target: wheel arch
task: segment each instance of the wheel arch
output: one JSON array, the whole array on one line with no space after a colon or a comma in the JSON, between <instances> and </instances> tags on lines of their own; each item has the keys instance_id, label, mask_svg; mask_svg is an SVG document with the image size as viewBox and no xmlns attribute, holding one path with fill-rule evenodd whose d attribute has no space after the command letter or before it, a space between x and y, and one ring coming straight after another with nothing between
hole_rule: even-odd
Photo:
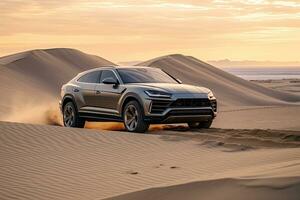
<instances>
[{"instance_id":1,"label":"wheel arch","mask_svg":"<svg viewBox=\"0 0 300 200\"><path fill-rule=\"evenodd\" d=\"M64 107L68 102L72 102L74 105L76 110L78 111L76 103L74 96L70 94L66 94L63 98L62 100L62 104L61 107L63 112Z\"/></svg>"},{"instance_id":2,"label":"wheel arch","mask_svg":"<svg viewBox=\"0 0 300 200\"><path fill-rule=\"evenodd\" d=\"M120 114L122 118L123 116L123 112L125 107L128 102L133 101L133 100L138 102L140 105L143 111L144 111L144 109L143 104L141 99L138 95L134 93L129 93L131 94L127 94L123 99L120 105L121 105L120 108Z\"/></svg>"}]
</instances>

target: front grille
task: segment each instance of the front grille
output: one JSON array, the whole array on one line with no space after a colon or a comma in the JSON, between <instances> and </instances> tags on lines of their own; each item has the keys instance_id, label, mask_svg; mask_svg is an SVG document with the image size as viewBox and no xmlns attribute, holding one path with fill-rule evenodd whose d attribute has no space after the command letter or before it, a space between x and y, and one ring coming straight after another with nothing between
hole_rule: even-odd
<instances>
[{"instance_id":1,"label":"front grille","mask_svg":"<svg viewBox=\"0 0 300 200\"><path fill-rule=\"evenodd\" d=\"M163 100L153 100L152 102L151 109L151 113L158 114L162 113L163 112L168 108L169 108L169 107L172 102L173 101Z\"/></svg>"},{"instance_id":2,"label":"front grille","mask_svg":"<svg viewBox=\"0 0 300 200\"><path fill-rule=\"evenodd\" d=\"M210 107L211 105L210 100L208 99L204 99L204 98L202 99L179 99L172 103L171 106L172 107L179 108L183 108L183 107L187 108L192 107Z\"/></svg>"},{"instance_id":3,"label":"front grille","mask_svg":"<svg viewBox=\"0 0 300 200\"><path fill-rule=\"evenodd\" d=\"M154 100L152 101L151 110L150 112L154 114L160 114L164 112L167 108L187 108L212 107L213 111L216 112L217 110L217 104L216 100L211 100L203 98L198 98L196 99L177 99L176 101L164 100Z\"/></svg>"}]
</instances>

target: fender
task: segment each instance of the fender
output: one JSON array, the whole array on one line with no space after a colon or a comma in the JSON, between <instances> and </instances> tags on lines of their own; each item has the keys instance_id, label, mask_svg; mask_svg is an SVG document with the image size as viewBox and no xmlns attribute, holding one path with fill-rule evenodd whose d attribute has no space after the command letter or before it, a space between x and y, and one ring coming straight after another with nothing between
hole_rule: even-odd
<instances>
[{"instance_id":1,"label":"fender","mask_svg":"<svg viewBox=\"0 0 300 200\"><path fill-rule=\"evenodd\" d=\"M137 100L138 102L142 107L143 109L143 105L142 101L143 102L139 95L135 93L131 92L126 93L122 98L121 98L119 102L119 106L118 110L121 116L122 116L122 110L124 106L124 104L128 98L133 98Z\"/></svg>"},{"instance_id":2,"label":"fender","mask_svg":"<svg viewBox=\"0 0 300 200\"><path fill-rule=\"evenodd\" d=\"M65 100L70 99L73 101L74 105L76 110L78 111L77 105L75 99L75 97L71 94L65 94L61 101L60 106L61 111L64 111L62 109L64 108L62 107L65 101Z\"/></svg>"}]
</instances>

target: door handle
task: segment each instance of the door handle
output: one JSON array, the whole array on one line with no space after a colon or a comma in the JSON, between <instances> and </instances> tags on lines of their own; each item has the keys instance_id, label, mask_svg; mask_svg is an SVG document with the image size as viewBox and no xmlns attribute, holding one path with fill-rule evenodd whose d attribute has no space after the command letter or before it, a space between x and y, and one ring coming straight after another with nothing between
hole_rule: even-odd
<instances>
[{"instance_id":1,"label":"door handle","mask_svg":"<svg viewBox=\"0 0 300 200\"><path fill-rule=\"evenodd\" d=\"M96 94L100 94L101 93L98 89L96 92Z\"/></svg>"}]
</instances>

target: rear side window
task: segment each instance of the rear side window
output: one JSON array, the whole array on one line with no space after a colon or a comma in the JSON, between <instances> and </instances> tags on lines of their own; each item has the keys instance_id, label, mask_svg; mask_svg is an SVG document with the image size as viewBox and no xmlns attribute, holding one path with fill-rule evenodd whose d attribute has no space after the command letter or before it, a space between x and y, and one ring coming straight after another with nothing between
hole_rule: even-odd
<instances>
[{"instance_id":1,"label":"rear side window","mask_svg":"<svg viewBox=\"0 0 300 200\"><path fill-rule=\"evenodd\" d=\"M91 72L86 74L82 76L78 79L78 82L89 83L99 83L100 71L93 71L95 72Z\"/></svg>"},{"instance_id":2,"label":"rear side window","mask_svg":"<svg viewBox=\"0 0 300 200\"><path fill-rule=\"evenodd\" d=\"M110 78L114 78L112 79L117 80L116 76L115 76L114 72L113 72L110 70L103 70L101 74L100 84L101 83L103 83L103 80L110 77Z\"/></svg>"}]
</instances>

